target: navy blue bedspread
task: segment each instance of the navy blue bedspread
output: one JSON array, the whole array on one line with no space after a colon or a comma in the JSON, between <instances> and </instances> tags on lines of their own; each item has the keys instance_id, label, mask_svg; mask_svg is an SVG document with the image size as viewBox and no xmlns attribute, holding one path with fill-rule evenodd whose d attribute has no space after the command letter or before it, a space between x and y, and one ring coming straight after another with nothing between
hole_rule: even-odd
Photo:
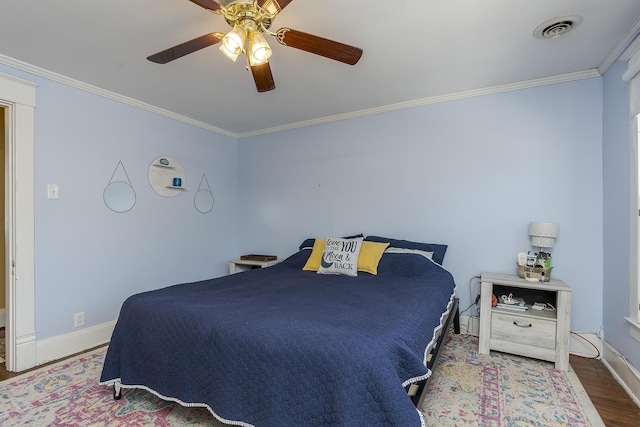
<instances>
[{"instance_id":1,"label":"navy blue bedspread","mask_svg":"<svg viewBox=\"0 0 640 427\"><path fill-rule=\"evenodd\" d=\"M455 291L454 280L449 272L419 255L386 253L380 262L377 276L362 272L356 277L318 274L301 270L311 251L302 250L275 266L210 280L173 286L132 296L124 302L109 346L100 380L103 385L120 379L123 387L141 387L184 404L205 404L218 419L236 425L275 426L421 426L420 416L407 394L405 386L430 375L424 363L426 349L430 346Z\"/></svg>"}]
</instances>

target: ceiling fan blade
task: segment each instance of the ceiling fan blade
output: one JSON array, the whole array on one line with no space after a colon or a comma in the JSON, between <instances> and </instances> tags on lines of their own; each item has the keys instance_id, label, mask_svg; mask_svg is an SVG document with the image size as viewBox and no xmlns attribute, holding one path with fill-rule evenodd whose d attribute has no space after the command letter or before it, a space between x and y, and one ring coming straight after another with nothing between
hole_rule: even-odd
<instances>
[{"instance_id":1,"label":"ceiling fan blade","mask_svg":"<svg viewBox=\"0 0 640 427\"><path fill-rule=\"evenodd\" d=\"M288 28L282 28L277 31L276 38L280 44L298 49L351 65L355 65L359 60L363 52L362 49L299 31Z\"/></svg>"},{"instance_id":2,"label":"ceiling fan blade","mask_svg":"<svg viewBox=\"0 0 640 427\"><path fill-rule=\"evenodd\" d=\"M287 5L294 0L258 0L258 6L262 8L266 6L266 9L270 12L276 14L283 10Z\"/></svg>"},{"instance_id":3,"label":"ceiling fan blade","mask_svg":"<svg viewBox=\"0 0 640 427\"><path fill-rule=\"evenodd\" d=\"M205 9L212 11L216 11L220 9L220 5L214 1L212 0L188 0L195 4Z\"/></svg>"},{"instance_id":4,"label":"ceiling fan blade","mask_svg":"<svg viewBox=\"0 0 640 427\"><path fill-rule=\"evenodd\" d=\"M221 40L224 34L216 32L204 35L199 37L175 46L147 57L148 60L159 64L165 64L181 57L217 43Z\"/></svg>"},{"instance_id":5,"label":"ceiling fan blade","mask_svg":"<svg viewBox=\"0 0 640 427\"><path fill-rule=\"evenodd\" d=\"M250 66L256 86L257 92L266 92L275 89L275 84L272 73L270 67L269 62L260 65Z\"/></svg>"}]
</instances>

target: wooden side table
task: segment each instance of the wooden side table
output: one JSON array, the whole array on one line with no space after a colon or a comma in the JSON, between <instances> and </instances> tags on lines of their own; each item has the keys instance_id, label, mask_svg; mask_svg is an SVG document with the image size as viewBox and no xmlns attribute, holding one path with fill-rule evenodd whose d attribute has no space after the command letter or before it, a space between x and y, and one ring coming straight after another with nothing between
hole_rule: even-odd
<instances>
[{"instance_id":1,"label":"wooden side table","mask_svg":"<svg viewBox=\"0 0 640 427\"><path fill-rule=\"evenodd\" d=\"M493 273L481 273L481 284L479 347L479 353L486 354L493 350L555 362L556 369L569 370L569 361L570 317L572 289L562 281L554 280L546 282L530 282L517 276ZM516 311L491 307L493 293L499 298L510 293L515 297L523 297L528 308L526 311ZM531 307L534 302L549 303L554 306L556 310L536 310Z\"/></svg>"},{"instance_id":2,"label":"wooden side table","mask_svg":"<svg viewBox=\"0 0 640 427\"><path fill-rule=\"evenodd\" d=\"M230 262L229 265L230 274L236 274L234 273L245 271L256 268L263 268L271 266L279 262L281 260L262 261L237 259Z\"/></svg>"}]
</instances>

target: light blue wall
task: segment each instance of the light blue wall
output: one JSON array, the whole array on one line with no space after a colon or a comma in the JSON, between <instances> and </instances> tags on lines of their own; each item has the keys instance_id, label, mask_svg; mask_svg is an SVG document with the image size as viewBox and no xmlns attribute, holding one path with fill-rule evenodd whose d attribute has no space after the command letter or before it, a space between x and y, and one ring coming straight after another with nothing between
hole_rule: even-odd
<instances>
[{"instance_id":1,"label":"light blue wall","mask_svg":"<svg viewBox=\"0 0 640 427\"><path fill-rule=\"evenodd\" d=\"M228 274L228 262L236 253L236 184L237 144L233 139L9 67L0 65L0 72L38 83L37 96L35 144L35 253L36 333L39 340L74 331L72 314L83 311L87 327L116 319L123 299L134 293L182 282L198 280ZM152 191L147 178L148 165L159 156L175 157L185 168L187 191L174 198L163 198ZM137 195L137 203L130 212L122 214L113 213L103 203L103 192L120 160L122 161ZM205 216L194 209L193 197L204 172L215 197L215 209ZM48 200L46 189L48 183L59 184L60 200Z\"/></svg>"},{"instance_id":2,"label":"light blue wall","mask_svg":"<svg viewBox=\"0 0 640 427\"><path fill-rule=\"evenodd\" d=\"M526 227L531 220L560 222L560 235L552 251L556 264L552 277L565 280L574 287L572 330L597 331L603 322L603 226L602 79L590 79L425 106L244 139L238 141L2 65L1 72L39 83L36 116L36 327L39 340L73 331L73 313L85 311L87 326L115 319L123 299L132 294L152 288L227 274L228 260L243 252L268 252L287 257L305 237L363 233L450 244L444 265L455 275L463 307L470 302L469 280L482 271L515 272L515 253L531 249ZM147 183L147 165L161 154L175 157L185 166L189 191L171 200L156 195ZM139 199L131 212L117 215L104 206L101 195L119 159L123 161ZM205 216L194 211L192 198L202 173L206 173L217 201L213 212ZM46 184L60 184L60 200L46 200Z\"/></svg>"},{"instance_id":3,"label":"light blue wall","mask_svg":"<svg viewBox=\"0 0 640 427\"><path fill-rule=\"evenodd\" d=\"M552 251L556 263L552 276L573 285L572 330L598 331L602 323L603 266L602 239L602 79L595 78L408 109L239 140L238 154L239 166L238 196L241 228L241 252L271 252L283 257L294 252L303 238L357 233L372 234L450 245L443 265L456 277L463 308L470 303L469 279L485 270L516 274L516 253L532 249L527 231L529 220L560 222L560 234Z\"/></svg>"},{"instance_id":4,"label":"light blue wall","mask_svg":"<svg viewBox=\"0 0 640 427\"><path fill-rule=\"evenodd\" d=\"M630 117L628 85L622 79L622 74L627 70L627 63L619 60L606 72L603 78L604 91L603 142L604 216L604 289L603 300L605 340L627 358L636 368L640 369L640 343L634 340L629 333L630 324L623 317L629 315L630 275L631 261L629 257L630 237L630 184L631 180L630 159Z\"/></svg>"}]
</instances>

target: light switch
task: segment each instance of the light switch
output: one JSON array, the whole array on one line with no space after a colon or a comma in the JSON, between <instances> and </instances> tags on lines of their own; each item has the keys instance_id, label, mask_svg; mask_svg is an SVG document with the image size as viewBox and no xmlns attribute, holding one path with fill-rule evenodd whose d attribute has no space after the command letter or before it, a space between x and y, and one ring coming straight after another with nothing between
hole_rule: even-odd
<instances>
[{"instance_id":1,"label":"light switch","mask_svg":"<svg viewBox=\"0 0 640 427\"><path fill-rule=\"evenodd\" d=\"M58 199L59 197L59 191L58 184L48 184L47 189L47 193L48 199Z\"/></svg>"}]
</instances>

